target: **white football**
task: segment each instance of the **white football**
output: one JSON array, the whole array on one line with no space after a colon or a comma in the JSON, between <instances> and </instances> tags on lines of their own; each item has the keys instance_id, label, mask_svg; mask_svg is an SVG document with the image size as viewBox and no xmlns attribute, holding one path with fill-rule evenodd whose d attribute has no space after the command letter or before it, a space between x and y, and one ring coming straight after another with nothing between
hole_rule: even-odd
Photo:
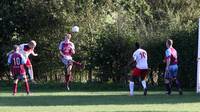
<instances>
[{"instance_id":1,"label":"white football","mask_svg":"<svg viewBox=\"0 0 200 112\"><path fill-rule=\"evenodd\" d=\"M72 28L72 32L79 32L79 27L77 26L73 26Z\"/></svg>"}]
</instances>

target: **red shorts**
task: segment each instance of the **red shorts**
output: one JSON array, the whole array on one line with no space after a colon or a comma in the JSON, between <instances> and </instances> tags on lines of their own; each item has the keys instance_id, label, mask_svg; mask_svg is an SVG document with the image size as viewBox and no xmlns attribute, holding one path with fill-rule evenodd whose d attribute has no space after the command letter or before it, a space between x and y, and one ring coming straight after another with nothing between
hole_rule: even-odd
<instances>
[{"instance_id":1,"label":"red shorts","mask_svg":"<svg viewBox=\"0 0 200 112\"><path fill-rule=\"evenodd\" d=\"M132 73L133 76L138 77L146 77L148 73L148 69L145 69L133 68L131 73Z\"/></svg>"},{"instance_id":2,"label":"red shorts","mask_svg":"<svg viewBox=\"0 0 200 112\"><path fill-rule=\"evenodd\" d=\"M30 59L28 58L25 65L27 66L25 67L29 67L32 66Z\"/></svg>"}]
</instances>

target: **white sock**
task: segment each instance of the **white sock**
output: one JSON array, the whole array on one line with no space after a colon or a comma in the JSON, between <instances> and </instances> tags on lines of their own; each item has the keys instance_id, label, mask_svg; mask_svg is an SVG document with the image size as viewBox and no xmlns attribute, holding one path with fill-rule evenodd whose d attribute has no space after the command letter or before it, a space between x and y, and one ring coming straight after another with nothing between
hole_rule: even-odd
<instances>
[{"instance_id":1,"label":"white sock","mask_svg":"<svg viewBox=\"0 0 200 112\"><path fill-rule=\"evenodd\" d=\"M129 84L130 95L134 95L134 82L130 81Z\"/></svg>"},{"instance_id":2,"label":"white sock","mask_svg":"<svg viewBox=\"0 0 200 112\"><path fill-rule=\"evenodd\" d=\"M142 81L141 81L143 88L146 89L146 81L144 80Z\"/></svg>"},{"instance_id":3,"label":"white sock","mask_svg":"<svg viewBox=\"0 0 200 112\"><path fill-rule=\"evenodd\" d=\"M33 74L33 70L32 69L28 69L28 72L31 80L35 79L34 78Z\"/></svg>"}]
</instances>

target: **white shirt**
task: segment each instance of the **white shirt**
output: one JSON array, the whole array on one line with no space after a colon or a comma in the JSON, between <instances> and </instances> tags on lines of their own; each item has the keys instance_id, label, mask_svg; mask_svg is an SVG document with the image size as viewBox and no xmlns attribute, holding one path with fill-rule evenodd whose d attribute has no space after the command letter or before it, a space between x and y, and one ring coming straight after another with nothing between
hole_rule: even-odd
<instances>
[{"instance_id":1,"label":"white shirt","mask_svg":"<svg viewBox=\"0 0 200 112\"><path fill-rule=\"evenodd\" d=\"M29 55L33 53L33 50L31 49L27 51L26 51L24 47L29 44L22 44L20 45L19 46L19 53L23 55L22 56L25 58L26 62L27 60L29 56Z\"/></svg>"},{"instance_id":2,"label":"white shirt","mask_svg":"<svg viewBox=\"0 0 200 112\"><path fill-rule=\"evenodd\" d=\"M64 54L64 57L62 58L68 59L72 59L72 55L70 50L74 50L75 52L75 47L73 43L71 41L67 40L68 41L62 41L59 46L59 50Z\"/></svg>"},{"instance_id":3,"label":"white shirt","mask_svg":"<svg viewBox=\"0 0 200 112\"><path fill-rule=\"evenodd\" d=\"M136 60L136 67L140 69L148 69L147 56L147 52L144 50L140 48L138 49L133 53L133 58L135 62Z\"/></svg>"}]
</instances>

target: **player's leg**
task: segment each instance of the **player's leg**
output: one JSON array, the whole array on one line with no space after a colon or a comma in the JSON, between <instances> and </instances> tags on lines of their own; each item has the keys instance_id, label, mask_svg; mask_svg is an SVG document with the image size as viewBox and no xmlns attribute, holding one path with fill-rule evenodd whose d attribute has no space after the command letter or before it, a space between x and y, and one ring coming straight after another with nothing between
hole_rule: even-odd
<instances>
[{"instance_id":1,"label":"player's leg","mask_svg":"<svg viewBox=\"0 0 200 112\"><path fill-rule=\"evenodd\" d=\"M65 85L68 91L69 90L70 90L69 86L69 82L70 76L68 74L68 69L67 71L68 66L66 64L65 67Z\"/></svg>"},{"instance_id":2,"label":"player's leg","mask_svg":"<svg viewBox=\"0 0 200 112\"><path fill-rule=\"evenodd\" d=\"M137 78L140 74L140 72L138 68L133 68L131 72L130 80L129 84L130 96L133 96L134 94L134 82L135 78Z\"/></svg>"},{"instance_id":3,"label":"player's leg","mask_svg":"<svg viewBox=\"0 0 200 112\"><path fill-rule=\"evenodd\" d=\"M132 75L131 74L130 79L129 86L130 96L133 96L134 94L134 76Z\"/></svg>"},{"instance_id":4,"label":"player's leg","mask_svg":"<svg viewBox=\"0 0 200 112\"><path fill-rule=\"evenodd\" d=\"M65 67L65 84L67 89L70 90L69 86L70 84L71 78L72 76L71 75L72 63L73 65L72 61L68 60L69 59L62 58L62 62L64 63Z\"/></svg>"},{"instance_id":5,"label":"player's leg","mask_svg":"<svg viewBox=\"0 0 200 112\"><path fill-rule=\"evenodd\" d=\"M13 77L12 68L10 66L9 74L12 78Z\"/></svg>"},{"instance_id":6,"label":"player's leg","mask_svg":"<svg viewBox=\"0 0 200 112\"><path fill-rule=\"evenodd\" d=\"M69 78L67 70L68 66L68 60L64 58L61 58L61 62L62 61L64 65L65 79L65 85L67 88L67 85Z\"/></svg>"},{"instance_id":7,"label":"player's leg","mask_svg":"<svg viewBox=\"0 0 200 112\"><path fill-rule=\"evenodd\" d=\"M176 88L178 89L179 95L182 95L183 93L181 87L180 81L176 78L175 77Z\"/></svg>"},{"instance_id":8,"label":"player's leg","mask_svg":"<svg viewBox=\"0 0 200 112\"><path fill-rule=\"evenodd\" d=\"M23 80L24 80L24 84L26 89L26 91L29 96L30 92L30 89L27 76L25 75L21 75Z\"/></svg>"},{"instance_id":9,"label":"player's leg","mask_svg":"<svg viewBox=\"0 0 200 112\"><path fill-rule=\"evenodd\" d=\"M70 90L70 84L73 79L72 72L73 63L70 59L68 62L68 65L66 69L67 69L66 79L67 89Z\"/></svg>"},{"instance_id":10,"label":"player's leg","mask_svg":"<svg viewBox=\"0 0 200 112\"><path fill-rule=\"evenodd\" d=\"M171 95L171 76L169 72L167 73L165 73L164 80L166 90L168 95Z\"/></svg>"},{"instance_id":11,"label":"player's leg","mask_svg":"<svg viewBox=\"0 0 200 112\"><path fill-rule=\"evenodd\" d=\"M176 85L177 90L179 91L179 95L180 95L184 94L182 92L181 85L177 77L178 71L178 66L176 65L172 65L171 67L170 65L170 70L172 71L170 71L172 75L173 79L172 80Z\"/></svg>"},{"instance_id":12,"label":"player's leg","mask_svg":"<svg viewBox=\"0 0 200 112\"><path fill-rule=\"evenodd\" d=\"M34 76L33 69L30 59L28 57L26 64L27 69L28 67L28 71L29 77L31 82L35 83Z\"/></svg>"},{"instance_id":13,"label":"player's leg","mask_svg":"<svg viewBox=\"0 0 200 112\"><path fill-rule=\"evenodd\" d=\"M146 81L146 77L148 73L148 70L146 69L142 70L141 71L141 81L143 88L145 97L147 94L147 88Z\"/></svg>"},{"instance_id":14,"label":"player's leg","mask_svg":"<svg viewBox=\"0 0 200 112\"><path fill-rule=\"evenodd\" d=\"M13 95L16 95L17 91L17 86L19 79L18 80L18 75L16 75L14 76L13 87Z\"/></svg>"}]
</instances>

